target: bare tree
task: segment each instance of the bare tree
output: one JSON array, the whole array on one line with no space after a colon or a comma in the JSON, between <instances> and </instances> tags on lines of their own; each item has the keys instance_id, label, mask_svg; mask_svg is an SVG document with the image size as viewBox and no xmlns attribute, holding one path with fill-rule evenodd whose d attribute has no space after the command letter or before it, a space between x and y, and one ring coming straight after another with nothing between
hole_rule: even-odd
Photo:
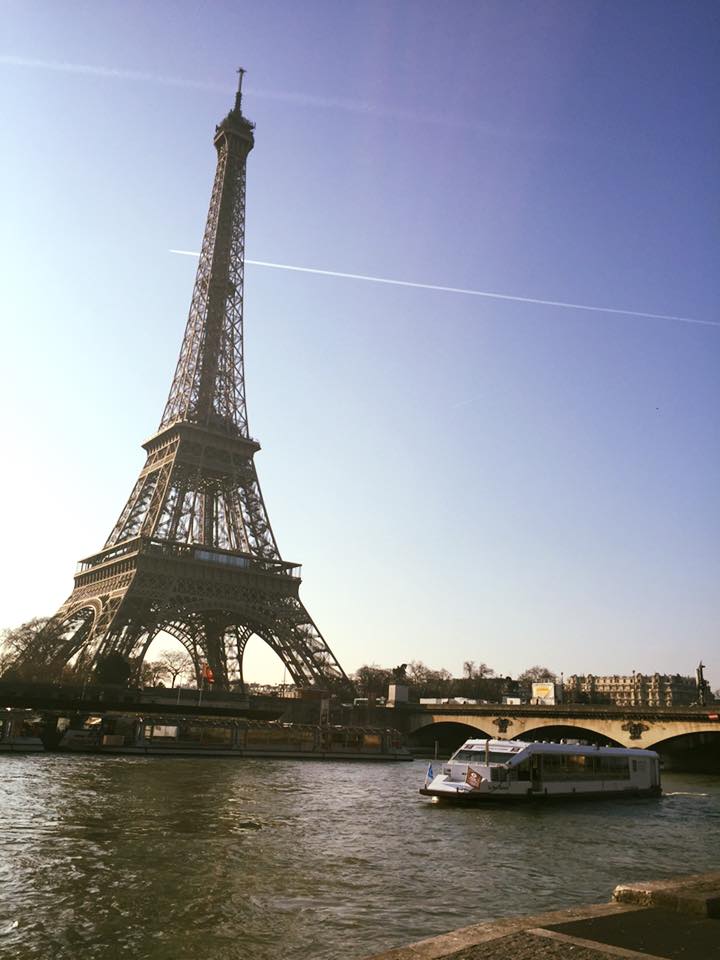
<instances>
[{"instance_id":1,"label":"bare tree","mask_svg":"<svg viewBox=\"0 0 720 960\"><path fill-rule=\"evenodd\" d=\"M194 667L192 659L188 653L183 649L177 650L166 650L161 653L156 662L163 671L163 675L171 680L171 688L174 688L179 679L190 677L195 675Z\"/></svg>"},{"instance_id":2,"label":"bare tree","mask_svg":"<svg viewBox=\"0 0 720 960\"><path fill-rule=\"evenodd\" d=\"M0 678L12 665L15 658L10 649L0 645Z\"/></svg>"},{"instance_id":3,"label":"bare tree","mask_svg":"<svg viewBox=\"0 0 720 960\"><path fill-rule=\"evenodd\" d=\"M155 687L166 675L166 669L160 660L144 660L140 667L139 681L141 687Z\"/></svg>"},{"instance_id":4,"label":"bare tree","mask_svg":"<svg viewBox=\"0 0 720 960\"><path fill-rule=\"evenodd\" d=\"M470 660L463 662L463 675L467 680L482 679L495 676L495 671L484 662L477 664L475 661Z\"/></svg>"},{"instance_id":5,"label":"bare tree","mask_svg":"<svg viewBox=\"0 0 720 960\"><path fill-rule=\"evenodd\" d=\"M50 617L36 617L15 628L6 628L0 632L0 675L10 670L14 670L16 661L22 657L40 632L48 624ZM23 671L23 675L33 673L27 666Z\"/></svg>"},{"instance_id":6,"label":"bare tree","mask_svg":"<svg viewBox=\"0 0 720 960\"><path fill-rule=\"evenodd\" d=\"M393 681L393 671L375 664L361 666L354 674L352 678L359 693L363 696L378 696L387 694L388 685Z\"/></svg>"},{"instance_id":7,"label":"bare tree","mask_svg":"<svg viewBox=\"0 0 720 960\"><path fill-rule=\"evenodd\" d=\"M446 669L433 670L421 661L412 661L408 668L408 677L410 685L414 689L417 696L448 696L451 691L453 681L452 674Z\"/></svg>"},{"instance_id":8,"label":"bare tree","mask_svg":"<svg viewBox=\"0 0 720 960\"><path fill-rule=\"evenodd\" d=\"M522 683L527 683L554 680L556 676L555 672L546 667L538 665L534 665L526 670L517 677L518 681Z\"/></svg>"}]
</instances>

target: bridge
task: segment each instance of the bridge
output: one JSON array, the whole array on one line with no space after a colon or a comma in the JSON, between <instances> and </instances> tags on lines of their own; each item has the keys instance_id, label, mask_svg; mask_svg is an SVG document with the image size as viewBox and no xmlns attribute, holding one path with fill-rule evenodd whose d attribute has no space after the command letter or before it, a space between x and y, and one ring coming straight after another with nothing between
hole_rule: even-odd
<instances>
[{"instance_id":1,"label":"bridge","mask_svg":"<svg viewBox=\"0 0 720 960\"><path fill-rule=\"evenodd\" d=\"M442 757L472 736L504 739L547 740L574 739L627 747L640 747L658 750L670 764L720 772L720 705L672 707L622 707L611 705L511 705L490 704L476 705L447 703L428 705L407 704L394 706L392 725L403 732L411 745L420 751L436 748Z\"/></svg>"},{"instance_id":2,"label":"bridge","mask_svg":"<svg viewBox=\"0 0 720 960\"><path fill-rule=\"evenodd\" d=\"M108 713L131 713L238 718L242 717L260 720L277 720L293 706L299 722L308 714L317 717L318 709L315 703L294 701L272 696L248 696L231 692L180 688L137 689L108 684L59 684L28 681L5 681L0 678L0 708L31 710L43 715L80 717Z\"/></svg>"},{"instance_id":3,"label":"bridge","mask_svg":"<svg viewBox=\"0 0 720 960\"><path fill-rule=\"evenodd\" d=\"M629 747L653 748L662 754L666 767L720 773L720 704L688 707L622 707L611 705L583 705L417 704L351 707L323 699L291 699L194 690L136 690L113 686L56 684L0 680L0 708L31 709L49 717L61 715L81 716L94 713L121 712L170 715L244 717L318 723L324 718L332 724L397 728L417 755L446 757L469 737L557 741L571 739Z\"/></svg>"}]
</instances>

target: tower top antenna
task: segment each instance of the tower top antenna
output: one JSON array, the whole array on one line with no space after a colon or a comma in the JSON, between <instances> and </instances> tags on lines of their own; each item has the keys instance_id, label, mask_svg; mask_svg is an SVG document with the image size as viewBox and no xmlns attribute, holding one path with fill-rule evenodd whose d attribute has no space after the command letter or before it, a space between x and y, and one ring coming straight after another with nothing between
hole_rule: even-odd
<instances>
[{"instance_id":1,"label":"tower top antenna","mask_svg":"<svg viewBox=\"0 0 720 960\"><path fill-rule=\"evenodd\" d=\"M236 95L235 104L235 109L240 113L242 112L241 108L242 94L242 84L244 75L247 71L243 68L238 68L237 72L238 76L238 87Z\"/></svg>"}]
</instances>

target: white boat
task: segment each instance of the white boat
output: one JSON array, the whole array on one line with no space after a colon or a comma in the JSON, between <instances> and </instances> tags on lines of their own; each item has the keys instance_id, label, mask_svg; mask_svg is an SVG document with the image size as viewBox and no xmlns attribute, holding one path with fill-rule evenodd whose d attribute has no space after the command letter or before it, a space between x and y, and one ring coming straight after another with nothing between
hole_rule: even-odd
<instances>
[{"instance_id":1,"label":"white boat","mask_svg":"<svg viewBox=\"0 0 720 960\"><path fill-rule=\"evenodd\" d=\"M472 739L465 742L442 767L442 771L434 776L431 763L421 794L437 800L460 802L508 801L559 798L584 798L646 796L659 796L661 792L659 755L655 751L567 743L527 742L514 740Z\"/></svg>"}]
</instances>

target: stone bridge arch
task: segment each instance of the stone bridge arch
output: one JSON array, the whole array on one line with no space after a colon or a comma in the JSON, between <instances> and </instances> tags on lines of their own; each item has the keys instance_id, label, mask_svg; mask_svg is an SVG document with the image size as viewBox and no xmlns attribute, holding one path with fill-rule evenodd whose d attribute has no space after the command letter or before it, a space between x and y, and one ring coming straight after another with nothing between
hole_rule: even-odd
<instances>
[{"instance_id":1,"label":"stone bridge arch","mask_svg":"<svg viewBox=\"0 0 720 960\"><path fill-rule=\"evenodd\" d=\"M656 740L652 748L660 753L664 770L709 773L720 773L720 724L716 724L714 729L700 729L683 732L661 740Z\"/></svg>"},{"instance_id":2,"label":"stone bridge arch","mask_svg":"<svg viewBox=\"0 0 720 960\"><path fill-rule=\"evenodd\" d=\"M409 735L409 746L425 755L435 755L444 760L468 739L472 738L493 737L493 733L464 721L460 722L450 719L442 719L435 722L431 722L419 727Z\"/></svg>"},{"instance_id":3,"label":"stone bridge arch","mask_svg":"<svg viewBox=\"0 0 720 960\"><path fill-rule=\"evenodd\" d=\"M584 742L606 746L623 747L629 745L609 735L606 730L598 729L598 725L562 722L557 722L550 726L542 725L535 727L528 725L523 732L514 734L514 738L525 741L548 741L553 742L578 740Z\"/></svg>"},{"instance_id":4,"label":"stone bridge arch","mask_svg":"<svg viewBox=\"0 0 720 960\"><path fill-rule=\"evenodd\" d=\"M648 729L642 732L643 746L655 749L681 737L705 734L712 736L720 736L720 722L711 720L701 721L678 721L670 723L648 723Z\"/></svg>"},{"instance_id":5,"label":"stone bridge arch","mask_svg":"<svg viewBox=\"0 0 720 960\"><path fill-rule=\"evenodd\" d=\"M688 713L649 710L645 713L628 714L619 709L616 714L606 711L602 713L575 715L569 711L539 712L535 716L531 711L486 710L430 711L418 711L409 717L408 731L414 739L417 730L425 729L424 739L431 735L427 728L439 728L444 724L455 724L468 730L467 737L489 735L495 738L537 740L557 738L557 730L563 730L562 739L578 738L613 743L622 746L665 750L668 742L687 735L720 734L720 721L707 713L694 717Z\"/></svg>"}]
</instances>

